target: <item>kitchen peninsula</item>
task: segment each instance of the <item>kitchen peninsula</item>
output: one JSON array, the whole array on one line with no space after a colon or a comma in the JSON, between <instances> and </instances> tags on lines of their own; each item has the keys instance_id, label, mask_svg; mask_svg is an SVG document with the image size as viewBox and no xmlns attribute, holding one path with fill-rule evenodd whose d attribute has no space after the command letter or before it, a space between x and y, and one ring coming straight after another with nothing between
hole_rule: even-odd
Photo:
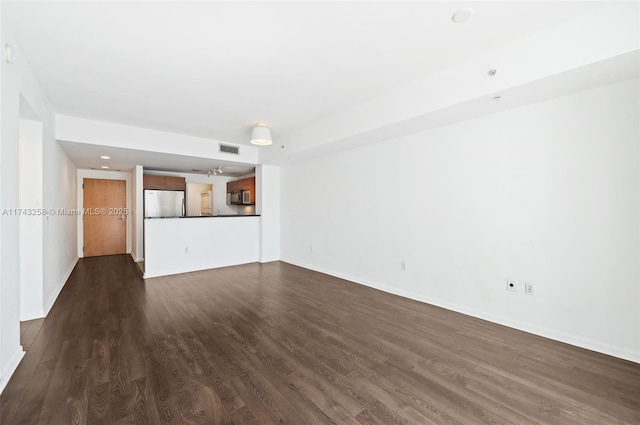
<instances>
[{"instance_id":1,"label":"kitchen peninsula","mask_svg":"<svg viewBox=\"0 0 640 425\"><path fill-rule=\"evenodd\" d=\"M255 214L256 206L255 177L244 178L227 182L227 210L239 212L235 214L224 213L219 215L221 206L215 209L213 215L187 216L187 198L184 191L191 183L185 183L185 178L181 177L144 174L145 205L144 224L144 277L148 278L259 261L260 227L260 216ZM232 194L240 194L238 203L232 202Z\"/></svg>"},{"instance_id":2,"label":"kitchen peninsula","mask_svg":"<svg viewBox=\"0 0 640 425\"><path fill-rule=\"evenodd\" d=\"M148 218L144 219L145 268L144 277L147 278L254 262L259 260L259 243L260 217L256 215L234 215L236 216L165 218Z\"/></svg>"}]
</instances>

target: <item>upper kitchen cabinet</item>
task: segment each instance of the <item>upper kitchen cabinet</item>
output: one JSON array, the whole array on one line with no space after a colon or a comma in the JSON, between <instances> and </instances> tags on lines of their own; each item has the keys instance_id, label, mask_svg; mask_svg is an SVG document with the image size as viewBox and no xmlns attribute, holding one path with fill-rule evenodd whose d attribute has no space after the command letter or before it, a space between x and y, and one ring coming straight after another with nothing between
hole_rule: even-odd
<instances>
[{"instance_id":1,"label":"upper kitchen cabinet","mask_svg":"<svg viewBox=\"0 0 640 425\"><path fill-rule=\"evenodd\" d=\"M249 190L250 192L250 202L251 204L255 204L256 200L255 177L249 177L251 178L243 179L244 183L243 182L244 188L241 190Z\"/></svg>"},{"instance_id":2,"label":"upper kitchen cabinet","mask_svg":"<svg viewBox=\"0 0 640 425\"><path fill-rule=\"evenodd\" d=\"M181 177L165 176L165 189L168 190L186 190L186 187L185 178Z\"/></svg>"},{"instance_id":3,"label":"upper kitchen cabinet","mask_svg":"<svg viewBox=\"0 0 640 425\"><path fill-rule=\"evenodd\" d=\"M238 187L238 181L230 181L228 182L227 183L227 193L233 193L239 191L237 190L241 190Z\"/></svg>"},{"instance_id":4,"label":"upper kitchen cabinet","mask_svg":"<svg viewBox=\"0 0 640 425\"><path fill-rule=\"evenodd\" d=\"M161 190L165 188L165 176L152 175L144 174L143 177L143 185L144 189L159 189Z\"/></svg>"},{"instance_id":5,"label":"upper kitchen cabinet","mask_svg":"<svg viewBox=\"0 0 640 425\"><path fill-rule=\"evenodd\" d=\"M166 176L143 174L143 189L168 190L186 190L186 185L185 178L181 177Z\"/></svg>"}]
</instances>

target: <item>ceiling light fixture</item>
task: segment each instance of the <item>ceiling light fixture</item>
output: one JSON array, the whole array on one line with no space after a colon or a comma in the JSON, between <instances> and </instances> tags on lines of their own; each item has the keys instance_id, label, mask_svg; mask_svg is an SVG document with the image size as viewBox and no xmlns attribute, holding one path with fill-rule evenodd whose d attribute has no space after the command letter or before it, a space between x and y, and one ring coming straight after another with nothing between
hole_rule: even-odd
<instances>
[{"instance_id":1,"label":"ceiling light fixture","mask_svg":"<svg viewBox=\"0 0 640 425\"><path fill-rule=\"evenodd\" d=\"M265 123L259 122L253 128L251 138L251 143L255 145L262 146L272 145L272 139L270 131L267 127Z\"/></svg>"},{"instance_id":2,"label":"ceiling light fixture","mask_svg":"<svg viewBox=\"0 0 640 425\"><path fill-rule=\"evenodd\" d=\"M104 165L102 165L101 168L104 169L108 169L111 167Z\"/></svg>"},{"instance_id":3,"label":"ceiling light fixture","mask_svg":"<svg viewBox=\"0 0 640 425\"><path fill-rule=\"evenodd\" d=\"M209 170L207 170L207 176L210 177L211 175L216 176L223 173L222 168L222 166L218 166L217 168L213 168Z\"/></svg>"},{"instance_id":4,"label":"ceiling light fixture","mask_svg":"<svg viewBox=\"0 0 640 425\"><path fill-rule=\"evenodd\" d=\"M474 12L473 9L467 8L458 11L453 14L451 20L455 23L461 23L465 22L472 16Z\"/></svg>"},{"instance_id":5,"label":"ceiling light fixture","mask_svg":"<svg viewBox=\"0 0 640 425\"><path fill-rule=\"evenodd\" d=\"M99 157L102 159L107 160L111 159L111 157L106 155L103 155Z\"/></svg>"}]
</instances>

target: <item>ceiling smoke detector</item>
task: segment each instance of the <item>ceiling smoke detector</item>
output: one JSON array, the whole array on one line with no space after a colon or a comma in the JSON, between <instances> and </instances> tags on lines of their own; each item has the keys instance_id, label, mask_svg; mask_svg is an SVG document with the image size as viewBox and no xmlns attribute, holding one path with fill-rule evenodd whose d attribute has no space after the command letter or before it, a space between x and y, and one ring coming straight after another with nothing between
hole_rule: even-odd
<instances>
[{"instance_id":1,"label":"ceiling smoke detector","mask_svg":"<svg viewBox=\"0 0 640 425\"><path fill-rule=\"evenodd\" d=\"M14 49L11 45L7 44L5 46L6 62L10 64L14 64L16 60L16 54Z\"/></svg>"},{"instance_id":2,"label":"ceiling smoke detector","mask_svg":"<svg viewBox=\"0 0 640 425\"><path fill-rule=\"evenodd\" d=\"M467 8L458 11L453 14L451 18L454 23L463 23L467 21L473 14L474 13L473 9Z\"/></svg>"}]
</instances>

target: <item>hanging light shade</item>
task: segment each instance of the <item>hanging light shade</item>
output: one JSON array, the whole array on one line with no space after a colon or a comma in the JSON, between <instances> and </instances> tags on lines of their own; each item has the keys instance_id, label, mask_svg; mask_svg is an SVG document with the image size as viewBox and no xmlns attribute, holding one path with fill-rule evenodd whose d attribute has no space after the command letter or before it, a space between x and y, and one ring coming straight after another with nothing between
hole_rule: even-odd
<instances>
[{"instance_id":1,"label":"hanging light shade","mask_svg":"<svg viewBox=\"0 0 640 425\"><path fill-rule=\"evenodd\" d=\"M270 131L264 123L260 122L252 129L251 143L255 145L263 146L272 145L272 140Z\"/></svg>"}]
</instances>

